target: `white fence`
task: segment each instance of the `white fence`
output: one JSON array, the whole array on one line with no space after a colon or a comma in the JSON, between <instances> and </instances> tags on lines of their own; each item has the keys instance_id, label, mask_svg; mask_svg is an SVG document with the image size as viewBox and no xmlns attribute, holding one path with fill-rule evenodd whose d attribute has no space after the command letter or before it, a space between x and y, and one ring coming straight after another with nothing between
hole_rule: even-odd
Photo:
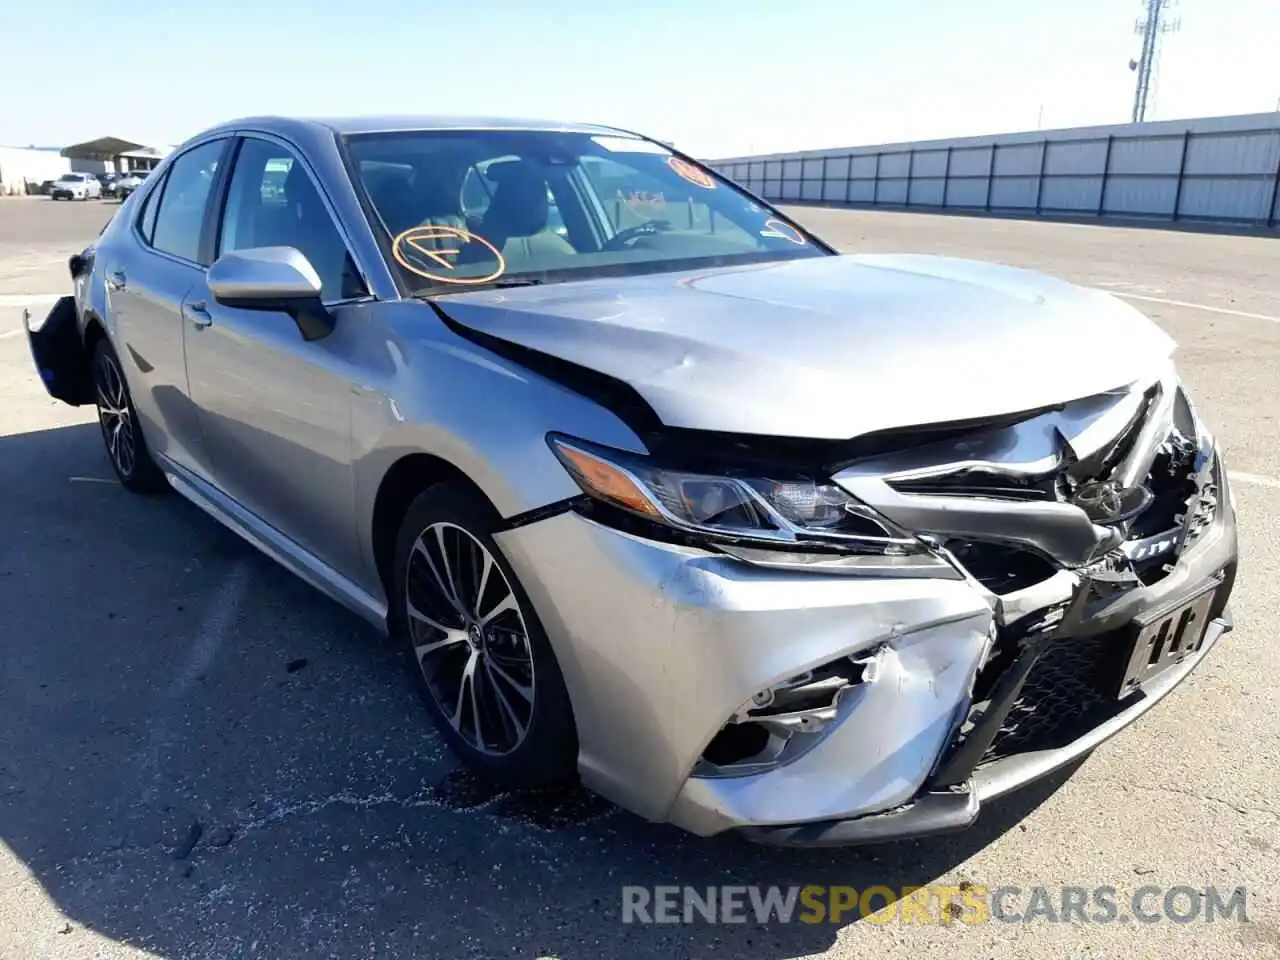
<instances>
[{"instance_id":1,"label":"white fence","mask_svg":"<svg viewBox=\"0 0 1280 960\"><path fill-rule=\"evenodd\" d=\"M1045 215L1114 216L1277 226L1280 221L1280 113L1020 133L968 138L710 160L709 165L769 201Z\"/></svg>"}]
</instances>

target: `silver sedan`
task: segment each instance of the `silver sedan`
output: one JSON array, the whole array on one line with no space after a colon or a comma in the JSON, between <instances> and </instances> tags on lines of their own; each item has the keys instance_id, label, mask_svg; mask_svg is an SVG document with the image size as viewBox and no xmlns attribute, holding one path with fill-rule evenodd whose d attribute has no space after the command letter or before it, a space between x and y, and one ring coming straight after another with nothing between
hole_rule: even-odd
<instances>
[{"instance_id":1,"label":"silver sedan","mask_svg":"<svg viewBox=\"0 0 1280 960\"><path fill-rule=\"evenodd\" d=\"M574 778L640 815L708 835L732 829L775 844L845 844L954 830L973 823L981 803L1074 760L1147 711L1205 657L1227 629L1237 553L1234 507L1215 445L1173 370L1174 344L1141 314L1107 295L1009 267L916 255L841 255L778 210L666 145L617 129L572 124L441 118L256 119L225 124L186 142L137 188L93 247L71 260L75 289L29 337L49 393L71 404L94 404L118 480L136 492L175 490L334 599L403 640L430 716L454 751L479 770L517 785Z\"/></svg>"}]
</instances>

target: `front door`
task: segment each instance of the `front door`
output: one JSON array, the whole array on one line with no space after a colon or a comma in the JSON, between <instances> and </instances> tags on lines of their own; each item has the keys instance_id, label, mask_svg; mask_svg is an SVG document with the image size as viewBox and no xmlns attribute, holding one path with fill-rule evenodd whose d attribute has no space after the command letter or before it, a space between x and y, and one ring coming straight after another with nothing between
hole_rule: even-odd
<instances>
[{"instance_id":1,"label":"front door","mask_svg":"<svg viewBox=\"0 0 1280 960\"><path fill-rule=\"evenodd\" d=\"M357 377L350 360L359 324L342 302L365 294L338 230L310 175L291 148L271 139L244 138L231 172L215 254L261 246L296 246L312 262L323 282L322 298L336 314L335 332L320 341L305 342L291 317L283 312L239 309L215 303L203 278L185 297L186 355L191 397L199 409L217 487L267 524L348 577L360 571L361 555L355 532L351 432L351 383Z\"/></svg>"}]
</instances>

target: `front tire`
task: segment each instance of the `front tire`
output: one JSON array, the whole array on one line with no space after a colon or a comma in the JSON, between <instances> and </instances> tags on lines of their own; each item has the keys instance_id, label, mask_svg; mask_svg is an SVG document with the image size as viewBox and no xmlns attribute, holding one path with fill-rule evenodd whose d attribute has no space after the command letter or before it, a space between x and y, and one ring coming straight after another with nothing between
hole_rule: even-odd
<instances>
[{"instance_id":1,"label":"front tire","mask_svg":"<svg viewBox=\"0 0 1280 960\"><path fill-rule=\"evenodd\" d=\"M100 425L111 465L120 482L126 489L136 493L157 493L169 489L164 476L154 462L145 441L118 356L107 339L103 337L96 342L93 355L93 371L96 402Z\"/></svg>"},{"instance_id":2,"label":"front tire","mask_svg":"<svg viewBox=\"0 0 1280 960\"><path fill-rule=\"evenodd\" d=\"M492 535L501 519L480 495L462 483L434 485L416 498L407 511L397 536L392 605L393 625L406 639L412 667L431 718L454 752L474 769L513 786L539 786L571 779L576 772L577 740L569 697L549 640L523 588Z\"/></svg>"}]
</instances>

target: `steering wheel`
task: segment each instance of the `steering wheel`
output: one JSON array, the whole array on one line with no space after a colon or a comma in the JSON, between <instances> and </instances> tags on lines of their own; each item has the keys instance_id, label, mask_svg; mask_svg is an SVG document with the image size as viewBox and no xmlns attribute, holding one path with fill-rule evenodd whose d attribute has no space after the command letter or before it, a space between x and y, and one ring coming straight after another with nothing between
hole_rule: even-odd
<instances>
[{"instance_id":1,"label":"steering wheel","mask_svg":"<svg viewBox=\"0 0 1280 960\"><path fill-rule=\"evenodd\" d=\"M608 251L619 251L627 249L627 245L640 237L652 235L669 230L671 226L669 221L660 219L651 219L639 224L621 230L601 246L601 252Z\"/></svg>"}]
</instances>

